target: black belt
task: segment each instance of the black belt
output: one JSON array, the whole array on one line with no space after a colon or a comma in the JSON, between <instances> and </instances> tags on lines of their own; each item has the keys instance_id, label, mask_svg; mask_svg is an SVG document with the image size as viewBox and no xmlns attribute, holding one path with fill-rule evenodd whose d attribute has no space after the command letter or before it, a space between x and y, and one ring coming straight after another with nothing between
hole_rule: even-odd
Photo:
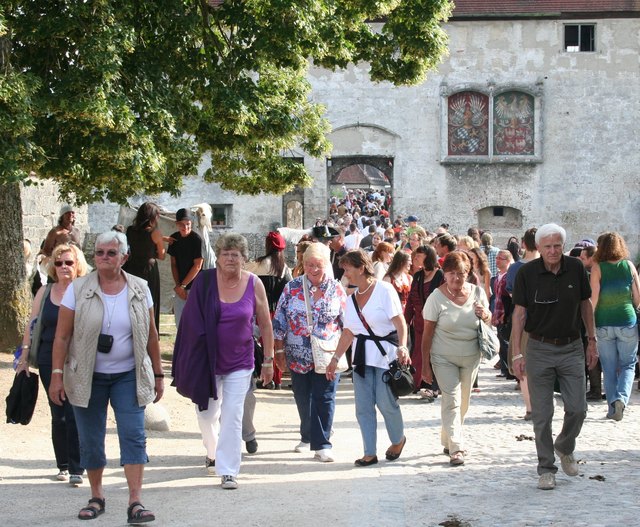
<instances>
[{"instance_id":1,"label":"black belt","mask_svg":"<svg viewBox=\"0 0 640 527\"><path fill-rule=\"evenodd\" d=\"M580 336L560 337L556 338L544 337L544 336L532 333L529 333L529 338L545 343L551 344L557 346L564 346L569 344L580 338Z\"/></svg>"}]
</instances>

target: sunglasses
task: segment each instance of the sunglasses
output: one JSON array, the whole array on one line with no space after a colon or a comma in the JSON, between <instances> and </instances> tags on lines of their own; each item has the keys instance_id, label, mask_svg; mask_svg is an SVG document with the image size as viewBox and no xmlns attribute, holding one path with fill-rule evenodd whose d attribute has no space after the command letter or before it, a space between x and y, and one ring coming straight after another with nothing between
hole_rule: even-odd
<instances>
[{"instance_id":1,"label":"sunglasses","mask_svg":"<svg viewBox=\"0 0 640 527\"><path fill-rule=\"evenodd\" d=\"M71 267L75 265L75 262L71 260L57 260L59 261L55 261L54 264L57 267L61 267L62 265L66 265L67 267Z\"/></svg>"},{"instance_id":2,"label":"sunglasses","mask_svg":"<svg viewBox=\"0 0 640 527\"><path fill-rule=\"evenodd\" d=\"M115 250L111 250L105 251L100 249L95 251L95 256L100 257L104 256L105 254L110 258L111 258L115 257L118 253L119 252Z\"/></svg>"}]
</instances>

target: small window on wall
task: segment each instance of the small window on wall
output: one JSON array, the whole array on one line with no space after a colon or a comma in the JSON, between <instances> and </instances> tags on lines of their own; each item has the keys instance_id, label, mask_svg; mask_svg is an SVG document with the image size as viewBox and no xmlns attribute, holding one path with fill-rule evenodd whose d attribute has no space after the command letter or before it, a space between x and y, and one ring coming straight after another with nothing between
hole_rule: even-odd
<instances>
[{"instance_id":1,"label":"small window on wall","mask_svg":"<svg viewBox=\"0 0 640 527\"><path fill-rule=\"evenodd\" d=\"M595 52L595 24L566 24L564 27L564 50L568 52Z\"/></svg>"},{"instance_id":2,"label":"small window on wall","mask_svg":"<svg viewBox=\"0 0 640 527\"><path fill-rule=\"evenodd\" d=\"M231 226L231 219L232 205L220 204L211 204L212 212L212 218L211 222L213 227L227 227Z\"/></svg>"}]
</instances>

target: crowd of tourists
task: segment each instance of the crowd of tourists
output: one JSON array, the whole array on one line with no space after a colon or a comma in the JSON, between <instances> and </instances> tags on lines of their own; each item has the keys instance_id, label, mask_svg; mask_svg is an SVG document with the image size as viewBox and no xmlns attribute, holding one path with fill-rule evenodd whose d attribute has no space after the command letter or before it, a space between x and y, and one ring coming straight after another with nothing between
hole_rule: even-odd
<instances>
[{"instance_id":1,"label":"crowd of tourists","mask_svg":"<svg viewBox=\"0 0 640 527\"><path fill-rule=\"evenodd\" d=\"M114 409L121 456L129 490L128 523L152 522L156 516L142 504L143 467L147 463L144 406L161 400L165 385L158 340L159 284L157 261L170 255L177 331L171 373L176 391L192 401L205 448L205 470L220 477L222 489L237 489L244 443L248 454L259 450L253 421L256 387L279 389L287 371L300 422L299 439L292 452L312 451L317 462L333 463L332 437L337 387L341 377L352 378L357 422L362 436L362 455L353 464L360 468L378 464L377 411L382 414L389 442L383 457L390 463L399 458L407 441L400 401L388 382L390 364L413 367L414 394L427 404L441 398L441 445L452 467L463 465L467 457L464 422L475 389L481 359L478 325L491 326L500 343L495 375L511 381L522 393L525 419L533 424L538 460L539 489L555 488L556 459L565 473L573 477L580 473L574 453L589 401L602 401L607 419L623 420L637 371L638 334L637 309L640 305L640 279L621 235L611 231L568 247L565 230L557 224L545 224L509 239L502 249L495 245L491 234L472 227L464 234L451 233L446 223L431 231L420 225L417 215L390 219L388 194L344 189L344 196L331 201L330 217L296 242L296 260L290 267L285 260L286 239L276 230L265 235L265 254L250 262L248 241L239 234L225 233L214 243L215 268L203 252L203 240L192 229L193 215L188 208L176 212L176 232L167 237L158 229L158 207L151 203L142 204L132 226L103 233L96 238L94 268L91 272L78 246L69 207L62 210L61 221L42 248L48 259L47 275L36 295L16 371L29 373L29 364L38 366L51 410L53 443L59 479L80 486L87 475L92 495L77 517L88 521L106 512L102 475L106 465L105 436L108 404ZM553 441L554 391L559 391L564 403L563 428Z\"/></svg>"}]
</instances>

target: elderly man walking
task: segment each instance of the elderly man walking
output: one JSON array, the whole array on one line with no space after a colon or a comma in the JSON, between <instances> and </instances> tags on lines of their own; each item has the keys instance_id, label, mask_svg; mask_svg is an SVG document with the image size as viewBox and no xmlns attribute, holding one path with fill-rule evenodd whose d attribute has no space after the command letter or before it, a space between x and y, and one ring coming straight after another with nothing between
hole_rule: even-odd
<instances>
[{"instance_id":1,"label":"elderly man walking","mask_svg":"<svg viewBox=\"0 0 640 527\"><path fill-rule=\"evenodd\" d=\"M578 476L578 466L573 454L576 442L586 415L587 406L585 394L586 386L583 347L581 337L581 318L584 323L588 336L587 365L591 369L598 360L593 309L590 299L591 291L586 270L579 259L562 255L567 232L556 224L545 224L537 230L535 238L540 257L523 265L517 274L513 294L514 312L512 320L512 358L514 374L521 379L526 371L529 383L538 463L539 489L548 490L555 488L555 452L559 457L563 471L570 476ZM552 422L554 411L554 384L558 380L564 404L564 419L563 426L554 443L552 436ZM526 350L521 349L521 338L523 330L530 334Z\"/></svg>"}]
</instances>

